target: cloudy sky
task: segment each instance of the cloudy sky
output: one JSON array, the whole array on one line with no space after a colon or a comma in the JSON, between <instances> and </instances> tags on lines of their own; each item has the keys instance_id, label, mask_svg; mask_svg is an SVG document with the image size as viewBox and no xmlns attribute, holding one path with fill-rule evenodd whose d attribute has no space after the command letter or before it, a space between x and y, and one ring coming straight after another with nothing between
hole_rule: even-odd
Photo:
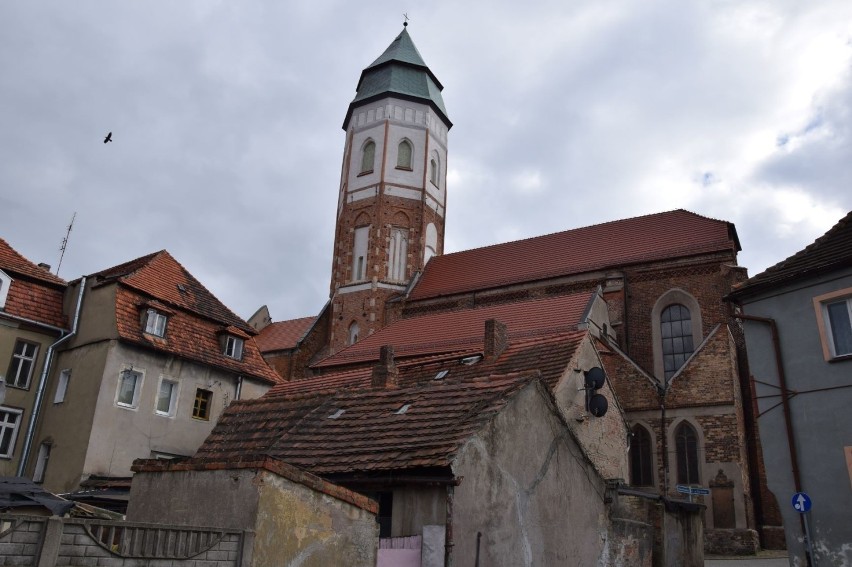
<instances>
[{"instance_id":1,"label":"cloudy sky","mask_svg":"<svg viewBox=\"0 0 852 567\"><path fill-rule=\"evenodd\" d=\"M852 3L848 0L633 0L508 1L350 2L195 1L11 0L0 5L0 236L29 259L57 267L67 224L77 214L59 274L68 280L166 248L227 305L244 318L266 303L276 321L317 313L328 298L334 218L344 135L341 125L362 69L380 55L402 28L403 11L411 17L409 31L423 58L444 85L444 99L454 126L450 133L446 253L679 207L736 223L743 249L739 259L752 275L804 247L852 209ZM115 143L101 143L110 130Z\"/></svg>"}]
</instances>

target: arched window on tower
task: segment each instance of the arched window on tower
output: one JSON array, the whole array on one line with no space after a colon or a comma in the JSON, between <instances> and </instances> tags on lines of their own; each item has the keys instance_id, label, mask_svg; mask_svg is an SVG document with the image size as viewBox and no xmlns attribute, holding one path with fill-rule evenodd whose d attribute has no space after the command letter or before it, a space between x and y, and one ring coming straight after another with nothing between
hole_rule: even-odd
<instances>
[{"instance_id":1,"label":"arched window on tower","mask_svg":"<svg viewBox=\"0 0 852 567\"><path fill-rule=\"evenodd\" d=\"M410 142L404 140L400 142L398 147L397 160L397 168L411 170L412 166L412 160L413 148Z\"/></svg>"},{"instance_id":2,"label":"arched window on tower","mask_svg":"<svg viewBox=\"0 0 852 567\"><path fill-rule=\"evenodd\" d=\"M408 229L399 227L392 227L390 235L388 265L388 280L395 281L401 282L406 280L407 255L408 237Z\"/></svg>"},{"instance_id":3,"label":"arched window on tower","mask_svg":"<svg viewBox=\"0 0 852 567\"><path fill-rule=\"evenodd\" d=\"M675 430L675 440L677 467L677 484L700 484L699 470L698 449L698 437L696 431L688 422L684 421L679 424Z\"/></svg>"},{"instance_id":4,"label":"arched window on tower","mask_svg":"<svg viewBox=\"0 0 852 567\"><path fill-rule=\"evenodd\" d=\"M434 154L430 161L430 179L431 183L437 187L440 173L439 163L437 158Z\"/></svg>"},{"instance_id":5,"label":"arched window on tower","mask_svg":"<svg viewBox=\"0 0 852 567\"><path fill-rule=\"evenodd\" d=\"M425 244L423 265L425 266L429 259L437 253L437 246L438 236L436 227L434 223L429 223L426 228Z\"/></svg>"},{"instance_id":6,"label":"arched window on tower","mask_svg":"<svg viewBox=\"0 0 852 567\"><path fill-rule=\"evenodd\" d=\"M665 308L660 315L660 335L662 343L662 353L665 378L669 378L677 372L694 351L692 321L690 310L682 304L672 304Z\"/></svg>"},{"instance_id":7,"label":"arched window on tower","mask_svg":"<svg viewBox=\"0 0 852 567\"><path fill-rule=\"evenodd\" d=\"M376 144L371 140L365 143L362 150L362 156L360 173L363 174L373 172L374 167Z\"/></svg>"},{"instance_id":8,"label":"arched window on tower","mask_svg":"<svg viewBox=\"0 0 852 567\"><path fill-rule=\"evenodd\" d=\"M355 228L353 239L352 266L352 274L351 281L359 281L367 279L367 255L368 247L369 225Z\"/></svg>"},{"instance_id":9,"label":"arched window on tower","mask_svg":"<svg viewBox=\"0 0 852 567\"><path fill-rule=\"evenodd\" d=\"M358 341L359 337L360 330L359 326L357 322L352 322L348 329L348 344L350 345L354 344Z\"/></svg>"},{"instance_id":10,"label":"arched window on tower","mask_svg":"<svg viewBox=\"0 0 852 567\"><path fill-rule=\"evenodd\" d=\"M631 432L632 436L630 444L630 466L631 484L634 486L654 486L653 469L653 462L652 439L650 434L646 428L641 425L637 424L632 427Z\"/></svg>"}]
</instances>

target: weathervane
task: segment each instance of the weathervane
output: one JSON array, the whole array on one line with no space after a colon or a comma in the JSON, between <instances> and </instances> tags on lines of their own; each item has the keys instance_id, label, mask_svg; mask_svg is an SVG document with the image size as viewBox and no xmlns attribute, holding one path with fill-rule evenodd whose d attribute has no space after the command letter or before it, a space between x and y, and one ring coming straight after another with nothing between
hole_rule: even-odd
<instances>
[{"instance_id":1,"label":"weathervane","mask_svg":"<svg viewBox=\"0 0 852 567\"><path fill-rule=\"evenodd\" d=\"M403 26L406 27L407 27L409 19L410 19L406 12L402 15L404 16L404 21Z\"/></svg>"}]
</instances>

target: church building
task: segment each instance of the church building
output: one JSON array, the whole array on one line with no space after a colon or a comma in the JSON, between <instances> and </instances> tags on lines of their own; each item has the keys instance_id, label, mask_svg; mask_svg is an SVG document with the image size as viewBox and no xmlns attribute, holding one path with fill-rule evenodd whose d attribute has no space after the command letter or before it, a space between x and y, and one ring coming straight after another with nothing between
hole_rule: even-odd
<instances>
[{"instance_id":1,"label":"church building","mask_svg":"<svg viewBox=\"0 0 852 567\"><path fill-rule=\"evenodd\" d=\"M783 534L775 498L765 487L741 328L723 297L748 276L737 262L739 242L734 224L678 209L444 255L447 191L448 133L452 126L440 92L444 88L417 50L405 28L379 58L363 70L344 119L345 136L328 303L317 316L275 323L263 307L248 322L260 331L257 342L267 361L288 383L275 389L283 399L317 390L370 388L372 366L382 367L384 386L397 365L421 368L438 360L498 360L503 348L541 337L558 342L559 333L584 332L590 359L606 371L611 403L626 419L625 463L606 461L609 448L579 440L601 475L622 476L620 483L669 498L684 498L678 487L708 487L711 494L697 497L705 507L705 541L708 552L748 554L761 547L776 547ZM547 366L550 358L518 358L501 371L554 373L549 385L565 419L590 423L588 414L560 395L575 359L560 357L559 368ZM565 309L583 298L595 313ZM483 336L480 325L491 320L492 332ZM423 370L407 372L425 379Z\"/></svg>"}]
</instances>

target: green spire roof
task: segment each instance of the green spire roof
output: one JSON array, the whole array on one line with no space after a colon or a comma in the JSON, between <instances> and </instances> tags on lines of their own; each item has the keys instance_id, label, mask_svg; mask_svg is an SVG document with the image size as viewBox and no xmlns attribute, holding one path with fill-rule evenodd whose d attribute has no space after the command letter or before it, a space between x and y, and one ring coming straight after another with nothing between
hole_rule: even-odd
<instances>
[{"instance_id":1,"label":"green spire roof","mask_svg":"<svg viewBox=\"0 0 852 567\"><path fill-rule=\"evenodd\" d=\"M430 105L451 128L452 124L447 115L441 93L443 87L436 77L426 65L408 33L405 27L380 57L363 71L358 83L356 96L350 104L343 124L344 130L356 106L390 95Z\"/></svg>"}]
</instances>

